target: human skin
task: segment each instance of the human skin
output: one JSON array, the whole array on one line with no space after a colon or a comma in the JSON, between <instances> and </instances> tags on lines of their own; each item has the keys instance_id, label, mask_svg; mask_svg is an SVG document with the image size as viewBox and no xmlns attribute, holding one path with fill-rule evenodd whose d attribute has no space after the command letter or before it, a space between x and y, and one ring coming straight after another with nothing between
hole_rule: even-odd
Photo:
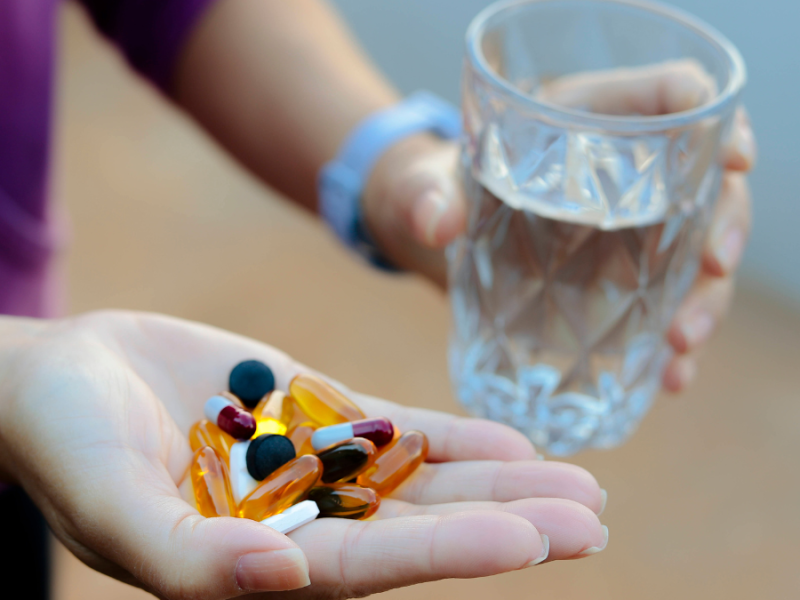
<instances>
[{"instance_id":1,"label":"human skin","mask_svg":"<svg viewBox=\"0 0 800 600\"><path fill-rule=\"evenodd\" d=\"M406 407L356 393L347 392L369 416L388 416L402 431L419 430L427 434L431 446L428 461L383 502L377 515L367 522L322 518L286 536L253 521L228 517L204 518L180 496L178 487L193 456L186 435L192 423L201 418L205 399L224 388L229 369L243 359L258 358L273 367L278 388L285 390L294 374L310 371L273 347L214 328L159 315L124 312L100 312L54 321L0 317L0 481L22 486L42 511L55 535L82 561L101 572L170 600L231 598L255 592L293 590L292 598L346 598L437 579L480 577L524 568L544 559L557 560L586 556L607 545L607 532L597 518L605 499L595 479L583 469L564 463L537 460L533 446L520 433L496 423Z\"/></svg>"},{"instance_id":2,"label":"human skin","mask_svg":"<svg viewBox=\"0 0 800 600\"><path fill-rule=\"evenodd\" d=\"M319 169L334 156L345 137L366 115L397 102L399 95L357 47L332 9L321 0L218 0L193 32L178 62L172 92L175 101L185 109L246 167L294 202L316 212L316 182ZM419 134L395 144L380 159L367 184L362 202L368 228L387 257L400 267L417 272L444 289L446 277L443 248L464 231L467 202L456 179L457 145ZM665 372L663 383L668 391L681 391L696 373L698 352L725 316L733 291L734 279L750 230L750 195L745 175L755 162L756 148L747 113L741 108L723 154L726 174L702 257L702 268L694 286L677 313L667 337L677 354ZM594 103L597 112L656 114L681 111L710 99L709 78L689 60L621 75L611 72L592 77L565 77L541 92L545 101L562 105Z\"/></svg>"},{"instance_id":3,"label":"human skin","mask_svg":"<svg viewBox=\"0 0 800 600\"><path fill-rule=\"evenodd\" d=\"M95 569L169 599L213 599L300 588L292 596L344 598L447 577L477 577L519 569L538 561L549 544L548 560L576 558L606 546L607 534L596 517L604 500L593 477L573 465L536 461L533 447L519 434L498 424L407 408L357 394L352 395L369 416L390 416L401 430L420 429L431 441L430 461L383 503L376 520L367 522L317 521L286 537L243 518L205 519L180 497L176 486L192 456L185 435L208 396L222 390L229 367L244 358L259 358L272 365L284 390L290 377L306 368L268 346L204 326L158 316L129 313L96 313L58 321L0 318L0 480L22 486L42 510L56 535L75 555ZM219 0L197 26L179 60L172 97L260 179L307 208L316 210L316 174L362 117L397 100L398 96L351 42L340 22L325 4L314 0ZM362 199L368 227L392 261L444 285L442 247L463 231L466 202L455 179L456 146L420 134L395 145L380 159ZM686 385L694 370L694 355L724 314L749 226L749 196L743 175L752 165L756 152L747 118L742 111L725 155L728 172L703 258L703 272L669 332L669 340L680 354L664 375L668 390ZM634 98L654 98L663 111L671 72L640 80L629 89ZM560 92L590 89L585 81Z\"/></svg>"}]
</instances>

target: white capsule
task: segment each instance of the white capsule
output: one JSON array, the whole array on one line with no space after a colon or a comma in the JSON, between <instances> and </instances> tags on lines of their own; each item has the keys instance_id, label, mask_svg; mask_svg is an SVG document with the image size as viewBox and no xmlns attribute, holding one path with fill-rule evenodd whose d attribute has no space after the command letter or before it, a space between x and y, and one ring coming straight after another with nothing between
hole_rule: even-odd
<instances>
[{"instance_id":1,"label":"white capsule","mask_svg":"<svg viewBox=\"0 0 800 600\"><path fill-rule=\"evenodd\" d=\"M250 444L250 440L236 443L231 446L230 455L230 468L231 484L234 500L237 505L258 486L260 482L254 479L250 474L247 468L246 459L246 455Z\"/></svg>"},{"instance_id":2,"label":"white capsule","mask_svg":"<svg viewBox=\"0 0 800 600\"><path fill-rule=\"evenodd\" d=\"M260 522L274 529L283 534L286 534L314 520L319 514L319 509L316 503L310 500L306 500L288 508L281 513L267 518Z\"/></svg>"},{"instance_id":3,"label":"white capsule","mask_svg":"<svg viewBox=\"0 0 800 600\"><path fill-rule=\"evenodd\" d=\"M230 400L218 395L216 395L209 398L204 406L204 415L211 423L216 424L220 413L226 406L235 406Z\"/></svg>"},{"instance_id":4,"label":"white capsule","mask_svg":"<svg viewBox=\"0 0 800 600\"><path fill-rule=\"evenodd\" d=\"M312 434L311 443L314 450L318 451L336 443L355 437L353 431L353 425L349 422L339 424L325 427L318 429Z\"/></svg>"}]
</instances>

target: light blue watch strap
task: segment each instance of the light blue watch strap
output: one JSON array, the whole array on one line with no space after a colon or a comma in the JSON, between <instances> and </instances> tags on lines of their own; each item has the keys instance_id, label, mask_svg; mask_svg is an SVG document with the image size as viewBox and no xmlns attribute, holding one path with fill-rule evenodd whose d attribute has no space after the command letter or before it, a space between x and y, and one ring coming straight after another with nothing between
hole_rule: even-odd
<instances>
[{"instance_id":1,"label":"light blue watch strap","mask_svg":"<svg viewBox=\"0 0 800 600\"><path fill-rule=\"evenodd\" d=\"M445 139L455 139L461 135L461 116L457 108L429 92L419 91L393 106L379 111L364 119L350 134L341 146L338 156L321 169L318 184L320 214L344 244L360 254L375 266L392 270L391 266L382 256L367 232L362 219L360 199L371 171L383 153L393 144L405 137L425 131L429 131Z\"/></svg>"}]
</instances>

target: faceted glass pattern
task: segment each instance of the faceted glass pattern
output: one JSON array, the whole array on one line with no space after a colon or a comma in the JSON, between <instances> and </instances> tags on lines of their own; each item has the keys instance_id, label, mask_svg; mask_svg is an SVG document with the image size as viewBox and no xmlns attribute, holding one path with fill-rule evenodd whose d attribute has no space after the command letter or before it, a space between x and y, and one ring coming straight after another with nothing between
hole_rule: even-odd
<instances>
[{"instance_id":1,"label":"faceted glass pattern","mask_svg":"<svg viewBox=\"0 0 800 600\"><path fill-rule=\"evenodd\" d=\"M735 102L695 120L668 129L600 127L552 110L542 111L502 85L471 56L466 62L463 95L465 134L462 157L465 189L470 203L467 233L448 249L453 325L449 357L451 375L459 399L473 414L509 424L529 436L537 446L554 455L568 455L589 447L607 448L623 442L642 420L661 384L662 371L670 355L664 332L696 276L701 248L722 177L718 161L720 143L730 129ZM522 3L515 8L513 25L485 32L489 64L519 89L536 92L536 56L519 58L525 50L515 39L535 39L520 35ZM620 40L596 30L593 42L611 47ZM536 2L537 10L550 3L563 12L570 2ZM590 64L605 71L616 64ZM623 56L619 52L607 52L601 56ZM543 27L541 18L529 22ZM573 54L571 68L580 62Z\"/></svg>"}]
</instances>

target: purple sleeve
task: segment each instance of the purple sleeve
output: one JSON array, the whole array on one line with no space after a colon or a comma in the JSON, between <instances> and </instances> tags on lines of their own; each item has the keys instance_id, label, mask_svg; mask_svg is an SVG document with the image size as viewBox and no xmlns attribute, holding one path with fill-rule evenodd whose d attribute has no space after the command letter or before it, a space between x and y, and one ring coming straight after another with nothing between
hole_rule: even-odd
<instances>
[{"instance_id":1,"label":"purple sleeve","mask_svg":"<svg viewBox=\"0 0 800 600\"><path fill-rule=\"evenodd\" d=\"M116 44L120 47L133 67L164 90L168 90L171 80L175 61L186 39L201 15L215 0L80 0L87 8L98 28Z\"/></svg>"}]
</instances>

